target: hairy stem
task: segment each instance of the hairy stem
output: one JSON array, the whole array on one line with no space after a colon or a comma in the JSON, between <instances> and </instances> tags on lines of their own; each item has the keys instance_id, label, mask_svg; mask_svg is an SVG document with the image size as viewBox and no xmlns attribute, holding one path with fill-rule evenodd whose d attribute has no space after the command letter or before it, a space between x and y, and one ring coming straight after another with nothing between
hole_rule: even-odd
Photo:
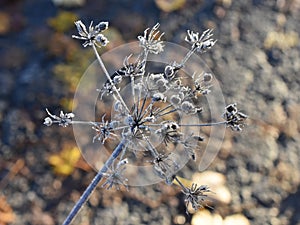
<instances>
[{"instance_id":1,"label":"hairy stem","mask_svg":"<svg viewBox=\"0 0 300 225\"><path fill-rule=\"evenodd\" d=\"M77 214L78 214L83 205L87 202L93 192L94 191L101 180L103 176L103 175L113 163L114 161L119 155L122 151L123 148L125 144L125 140L122 140L119 144L114 150L105 164L100 171L99 171L90 184L86 189L71 211L65 220L63 224L64 225L69 225Z\"/></svg>"}]
</instances>

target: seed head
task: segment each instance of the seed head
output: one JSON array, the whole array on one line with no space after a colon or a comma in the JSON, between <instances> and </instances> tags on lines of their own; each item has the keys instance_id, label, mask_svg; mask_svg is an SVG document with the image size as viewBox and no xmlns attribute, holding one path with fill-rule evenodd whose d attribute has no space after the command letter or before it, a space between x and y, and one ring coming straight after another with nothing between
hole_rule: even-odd
<instances>
[{"instance_id":1,"label":"seed head","mask_svg":"<svg viewBox=\"0 0 300 225\"><path fill-rule=\"evenodd\" d=\"M73 35L72 34L72 38L83 40L85 41L83 44L84 47L91 46L95 44L98 47L106 46L109 42L107 38L102 34L100 33L102 32L108 28L108 22L101 22L95 26L93 26L93 22L92 20L88 29L88 31L86 27L82 22L83 21L79 20L75 22L75 23L79 36Z\"/></svg>"},{"instance_id":2,"label":"seed head","mask_svg":"<svg viewBox=\"0 0 300 225\"><path fill-rule=\"evenodd\" d=\"M50 126L54 123L58 123L59 126L66 127L72 123L72 119L76 116L72 113L65 113L62 111L60 111L60 115L58 116L51 114L47 108L46 111L49 116L44 119L44 125L49 126Z\"/></svg>"},{"instance_id":3,"label":"seed head","mask_svg":"<svg viewBox=\"0 0 300 225\"><path fill-rule=\"evenodd\" d=\"M160 32L158 29L160 25L158 22L157 24L152 27L151 30L148 28L144 31L144 35L142 36L138 36L139 42L140 42L140 46L144 48L144 50L154 54L158 54L163 51L163 46L164 48L163 41L161 41L161 37L165 34L163 33L160 34Z\"/></svg>"},{"instance_id":4,"label":"seed head","mask_svg":"<svg viewBox=\"0 0 300 225\"><path fill-rule=\"evenodd\" d=\"M227 106L226 106L224 114L223 112L223 117L227 123L226 123L228 127L235 131L241 131L245 124L245 120L249 117L247 115L241 112L237 109L237 105L238 104L234 103Z\"/></svg>"},{"instance_id":5,"label":"seed head","mask_svg":"<svg viewBox=\"0 0 300 225\"><path fill-rule=\"evenodd\" d=\"M186 208L191 204L194 210L198 210L200 208L204 207L204 202L207 198L207 193L212 192L208 189L210 188L206 185L202 185L198 187L196 183L193 183L191 187L189 188L187 187L184 189L182 191L185 196L185 198ZM187 215L188 213L187 208L186 210Z\"/></svg>"},{"instance_id":6,"label":"seed head","mask_svg":"<svg viewBox=\"0 0 300 225\"><path fill-rule=\"evenodd\" d=\"M200 33L189 30L187 30L187 35L185 39L185 41L186 41L192 45L192 49L202 53L214 46L214 45L216 42L217 41L211 38L213 34L212 35L212 30L208 29L207 30L203 32L201 36L199 36L199 34Z\"/></svg>"}]
</instances>

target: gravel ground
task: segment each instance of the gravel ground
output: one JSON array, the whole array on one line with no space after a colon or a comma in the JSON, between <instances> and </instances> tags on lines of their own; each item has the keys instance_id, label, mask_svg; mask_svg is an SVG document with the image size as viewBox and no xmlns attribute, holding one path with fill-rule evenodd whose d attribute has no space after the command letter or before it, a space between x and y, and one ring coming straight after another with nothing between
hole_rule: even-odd
<instances>
[{"instance_id":1,"label":"gravel ground","mask_svg":"<svg viewBox=\"0 0 300 225\"><path fill-rule=\"evenodd\" d=\"M0 224L29 225L48 225L61 224L77 199L96 173L80 158L73 171L67 176L58 175L49 163L49 157L65 148L75 147L75 142L71 128L60 129L55 127L48 128L42 125L46 106L57 112L61 106L66 106L64 99L72 99L74 88L67 80L54 75L57 65L65 64L73 49L80 48L53 28L48 18L53 18L63 11L71 12L84 20L108 20L114 29L111 48L125 42L131 41L147 27L159 22L167 40L184 45L183 41L186 29L201 30L209 27L214 29L214 37L219 40L213 50L205 54L203 58L220 83L226 102L236 102L250 118L247 127L240 133L226 131L225 139L217 157L208 169L224 175L231 199L228 203L213 202L214 209L208 209L211 215L220 215L223 219L228 216L237 214L245 216L249 224L260 225L300 225L300 133L300 74L299 38L300 22L300 0L259 1L227 0L187 0L183 8L170 12L165 12L153 1L116 0L99 2L94 0L89 0L80 7L65 8L55 6L50 0L2 0L0 4L0 118L0 188L1 192L0 213ZM161 183L149 187L133 188L129 191L106 191L99 188L74 222L81 225L96 224L197 224L192 216L186 216L183 198L178 189ZM188 179L197 172L195 165L189 165L182 172ZM76 31L72 28L66 33L68 37ZM86 57L90 63L93 59ZM204 224L215 224L210 221Z\"/></svg>"}]
</instances>

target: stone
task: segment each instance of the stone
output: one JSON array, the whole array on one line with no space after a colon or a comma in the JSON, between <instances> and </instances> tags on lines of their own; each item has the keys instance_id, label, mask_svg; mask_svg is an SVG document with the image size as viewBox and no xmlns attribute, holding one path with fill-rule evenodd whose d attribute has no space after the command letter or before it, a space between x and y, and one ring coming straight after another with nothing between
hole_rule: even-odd
<instances>
[{"instance_id":1,"label":"stone","mask_svg":"<svg viewBox=\"0 0 300 225\"><path fill-rule=\"evenodd\" d=\"M250 222L249 221L244 215L240 214L235 214L233 215L227 216L224 220L223 225L250 225Z\"/></svg>"},{"instance_id":2,"label":"stone","mask_svg":"<svg viewBox=\"0 0 300 225\"><path fill-rule=\"evenodd\" d=\"M210 225L223 225L223 221L222 217L218 214L212 214L207 210L201 210L194 214L192 218L191 225L197 225L201 224Z\"/></svg>"}]
</instances>

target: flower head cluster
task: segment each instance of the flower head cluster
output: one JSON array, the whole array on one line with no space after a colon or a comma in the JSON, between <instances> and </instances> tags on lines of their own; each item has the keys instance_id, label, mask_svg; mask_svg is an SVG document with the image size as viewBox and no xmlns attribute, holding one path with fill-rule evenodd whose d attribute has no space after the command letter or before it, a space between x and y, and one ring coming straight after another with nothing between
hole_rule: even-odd
<instances>
[{"instance_id":1,"label":"flower head cluster","mask_svg":"<svg viewBox=\"0 0 300 225\"><path fill-rule=\"evenodd\" d=\"M185 196L185 200L186 206L187 209L190 204L194 210L198 210L200 208L204 207L205 204L204 203L208 196L207 197L207 193L211 192L208 186L206 185L202 185L198 187L196 183L193 183L191 187L187 187L184 189L182 191ZM189 212L187 211L186 211L187 213Z\"/></svg>"},{"instance_id":2,"label":"flower head cluster","mask_svg":"<svg viewBox=\"0 0 300 225\"><path fill-rule=\"evenodd\" d=\"M210 93L213 79L212 74L204 71L200 74L195 72L193 76L187 76L183 69L190 57L196 52L202 53L214 46L216 40L212 39L212 30L208 29L201 34L188 30L185 40L192 46L181 61L162 65L154 61L147 64L149 53L158 54L164 51L164 45L161 39L164 34L159 31L159 23L145 30L143 35L137 36L142 50L133 61L134 55L125 56L122 68L116 70L111 75L107 70L95 46L101 47L106 45L109 41L101 33L108 28L108 22L101 22L95 26L91 23L88 30L81 21L75 22L79 35L72 38L84 40L83 47L92 46L98 61L107 78L100 90L102 92L101 97L106 93L105 103L112 106L111 117L110 121L105 120L106 109L102 109L102 122L87 122L96 133L92 141L99 140L103 145L109 139L114 139L114 144L119 141L113 152L89 187L88 192L92 190L104 176L105 180L102 186L109 189L115 186L118 190L122 184L127 188L126 169L125 165L129 162L137 162L138 166L145 162L142 157L149 157L152 168L150 172L162 179L168 184L172 184L175 179L179 184L185 197L186 207L190 205L195 209L202 207L207 196L210 191L208 187L204 185L198 187L195 183L190 187L186 187L177 179L176 175L180 168L190 159L194 160L200 147L198 143L204 139L196 134L201 126L226 125L236 131L241 131L247 116L239 111L234 103L227 106L223 115L224 121L203 124L194 122L199 120L202 110L201 97ZM61 112L59 116L53 115L47 110L48 116L43 123L48 126L56 123L64 127L77 122L83 125L84 121L73 121L74 114Z\"/></svg>"},{"instance_id":3,"label":"flower head cluster","mask_svg":"<svg viewBox=\"0 0 300 225\"><path fill-rule=\"evenodd\" d=\"M200 52L204 52L214 46L216 42L217 41L211 38L213 34L211 29L208 29L202 33L201 36L200 36L198 32L190 31L192 30L187 30L187 35L185 39L185 41L186 41L192 45L192 49L197 51Z\"/></svg>"},{"instance_id":4,"label":"flower head cluster","mask_svg":"<svg viewBox=\"0 0 300 225\"><path fill-rule=\"evenodd\" d=\"M157 24L153 26L151 30L149 28L144 31L144 35L142 36L138 36L139 42L140 42L140 46L144 48L144 50L154 54L158 54L163 51L163 46L164 48L163 41L161 41L161 37L165 34L163 33L160 34L160 32L158 29L160 25L158 22Z\"/></svg>"},{"instance_id":5,"label":"flower head cluster","mask_svg":"<svg viewBox=\"0 0 300 225\"><path fill-rule=\"evenodd\" d=\"M237 109L237 105L238 104L234 103L229 105L225 108L225 112L223 113L223 117L225 120L228 127L235 131L241 131L245 124L245 120L249 117Z\"/></svg>"},{"instance_id":6,"label":"flower head cluster","mask_svg":"<svg viewBox=\"0 0 300 225\"><path fill-rule=\"evenodd\" d=\"M72 123L72 119L76 116L72 113L65 113L62 111L60 111L60 115L58 116L51 114L47 108L46 111L49 116L44 119L44 125L49 126L50 126L54 123L57 123L59 126L66 127Z\"/></svg>"},{"instance_id":7,"label":"flower head cluster","mask_svg":"<svg viewBox=\"0 0 300 225\"><path fill-rule=\"evenodd\" d=\"M79 20L75 22L76 27L78 31L79 36L73 35L72 36L73 38L82 40L86 41L83 44L84 47L95 45L99 47L107 45L109 41L108 40L101 32L102 32L108 28L108 22L101 22L95 26L93 26L93 20L90 24L89 28L87 29L85 25L83 24L81 20Z\"/></svg>"}]
</instances>

